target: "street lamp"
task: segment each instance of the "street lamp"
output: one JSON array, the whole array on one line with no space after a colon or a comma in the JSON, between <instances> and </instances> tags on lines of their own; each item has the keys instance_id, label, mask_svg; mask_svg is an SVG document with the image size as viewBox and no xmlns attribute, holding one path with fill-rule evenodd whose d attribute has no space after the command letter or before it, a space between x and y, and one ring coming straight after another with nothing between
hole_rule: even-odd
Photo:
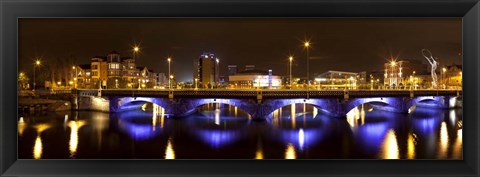
<instances>
[{"instance_id":1,"label":"street lamp","mask_svg":"<svg viewBox=\"0 0 480 177\"><path fill-rule=\"evenodd\" d=\"M74 85L75 83L74 87L76 90L77 86L77 81L78 83L77 79L78 80L77 76L78 78L77 68L78 67L74 66L71 68L75 70Z\"/></svg>"},{"instance_id":2,"label":"street lamp","mask_svg":"<svg viewBox=\"0 0 480 177\"><path fill-rule=\"evenodd\" d=\"M141 88L141 79L138 79L138 90L142 89Z\"/></svg>"},{"instance_id":3,"label":"street lamp","mask_svg":"<svg viewBox=\"0 0 480 177\"><path fill-rule=\"evenodd\" d=\"M171 58L167 58L168 64L168 70L170 78L169 81L169 89L171 89L171 78L173 78L173 75L172 77L170 68Z\"/></svg>"},{"instance_id":4,"label":"street lamp","mask_svg":"<svg viewBox=\"0 0 480 177\"><path fill-rule=\"evenodd\" d=\"M35 91L36 87L36 81L35 70L38 65L39 67L41 63L40 59L37 59L34 64L34 80L33 87L33 91Z\"/></svg>"},{"instance_id":5,"label":"street lamp","mask_svg":"<svg viewBox=\"0 0 480 177\"><path fill-rule=\"evenodd\" d=\"M170 75L170 80L169 78L170 81L173 80L174 76L172 75ZM170 85L170 90L171 88L171 83Z\"/></svg>"},{"instance_id":6,"label":"street lamp","mask_svg":"<svg viewBox=\"0 0 480 177\"><path fill-rule=\"evenodd\" d=\"M390 75L389 84L391 88L393 86L392 82L393 84L393 81L396 86L398 85L396 77L396 74L394 74L395 72L396 61L392 60L390 63L391 67Z\"/></svg>"},{"instance_id":7,"label":"street lamp","mask_svg":"<svg viewBox=\"0 0 480 177\"><path fill-rule=\"evenodd\" d=\"M445 74L447 70L444 66L442 69L442 78L444 83L444 87L446 90L447 86L446 78Z\"/></svg>"},{"instance_id":8,"label":"street lamp","mask_svg":"<svg viewBox=\"0 0 480 177\"><path fill-rule=\"evenodd\" d=\"M217 85L219 84L216 82L219 82L219 60L220 59L216 58L216 69L215 73L216 71L215 76L215 80L214 84Z\"/></svg>"},{"instance_id":9,"label":"street lamp","mask_svg":"<svg viewBox=\"0 0 480 177\"><path fill-rule=\"evenodd\" d=\"M292 66L293 56L290 56L289 59L290 67L290 71L289 78L290 90L292 87Z\"/></svg>"},{"instance_id":10,"label":"street lamp","mask_svg":"<svg viewBox=\"0 0 480 177\"><path fill-rule=\"evenodd\" d=\"M309 49L310 43L311 42L308 41L304 42L304 46L306 49L307 66L307 90L308 90L310 86L309 77Z\"/></svg>"},{"instance_id":11,"label":"street lamp","mask_svg":"<svg viewBox=\"0 0 480 177\"><path fill-rule=\"evenodd\" d=\"M195 78L195 89L198 89L197 85L198 81L198 78Z\"/></svg>"},{"instance_id":12,"label":"street lamp","mask_svg":"<svg viewBox=\"0 0 480 177\"><path fill-rule=\"evenodd\" d=\"M115 79L116 85L117 90L118 88L118 79Z\"/></svg>"},{"instance_id":13,"label":"street lamp","mask_svg":"<svg viewBox=\"0 0 480 177\"><path fill-rule=\"evenodd\" d=\"M133 49L133 59L135 60L136 59L136 55L139 51L140 47L139 49L139 46L134 46Z\"/></svg>"},{"instance_id":14,"label":"street lamp","mask_svg":"<svg viewBox=\"0 0 480 177\"><path fill-rule=\"evenodd\" d=\"M416 88L416 81L415 77L416 71L413 71L413 75L412 73L413 79L413 86L415 90Z\"/></svg>"}]
</instances>

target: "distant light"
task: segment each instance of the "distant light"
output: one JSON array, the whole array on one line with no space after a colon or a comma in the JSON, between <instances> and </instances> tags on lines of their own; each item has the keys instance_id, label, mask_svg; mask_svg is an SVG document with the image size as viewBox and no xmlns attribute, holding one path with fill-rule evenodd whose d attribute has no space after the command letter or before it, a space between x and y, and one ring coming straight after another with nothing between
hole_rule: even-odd
<instances>
[{"instance_id":1,"label":"distant light","mask_svg":"<svg viewBox=\"0 0 480 177\"><path fill-rule=\"evenodd\" d=\"M310 43L308 41L304 43L305 48L306 47L309 47Z\"/></svg>"},{"instance_id":2,"label":"distant light","mask_svg":"<svg viewBox=\"0 0 480 177\"><path fill-rule=\"evenodd\" d=\"M292 55L291 57L290 55L289 60L292 61L293 59Z\"/></svg>"}]
</instances>

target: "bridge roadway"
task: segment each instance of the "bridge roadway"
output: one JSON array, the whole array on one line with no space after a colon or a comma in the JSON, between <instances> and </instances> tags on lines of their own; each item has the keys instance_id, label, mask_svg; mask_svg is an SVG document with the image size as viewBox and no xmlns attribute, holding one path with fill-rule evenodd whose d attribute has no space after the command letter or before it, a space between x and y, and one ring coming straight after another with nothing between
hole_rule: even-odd
<instances>
[{"instance_id":1,"label":"bridge roadway","mask_svg":"<svg viewBox=\"0 0 480 177\"><path fill-rule=\"evenodd\" d=\"M462 90L307 90L258 90L216 89L182 89L174 90L144 89L140 90L134 89L104 89L100 91L102 96L121 96L144 97L149 97L168 98L169 94L173 96L173 98L256 98L260 95L264 98L344 98L348 95L348 98L385 97L405 97L428 96L459 96L462 94ZM98 90L79 90L79 95L89 95L93 96L98 94Z\"/></svg>"},{"instance_id":2,"label":"bridge roadway","mask_svg":"<svg viewBox=\"0 0 480 177\"><path fill-rule=\"evenodd\" d=\"M164 108L167 115L177 117L185 116L193 112L200 106L211 103L228 104L239 108L250 114L252 118L259 119L263 119L267 117L275 110L288 105L303 103L313 105L326 114L336 117L343 117L352 109L362 104L372 104L376 109L395 112L408 113L417 106L425 106L444 109L459 107L458 99L462 94L462 90L307 90L248 90L226 89L211 89L206 90L200 89L157 90L147 89L138 90L134 89L106 89L102 90L75 90L72 95L78 98L74 103L80 109L88 109L88 108L105 110L111 112L119 112L137 108L145 102L153 103Z\"/></svg>"}]
</instances>

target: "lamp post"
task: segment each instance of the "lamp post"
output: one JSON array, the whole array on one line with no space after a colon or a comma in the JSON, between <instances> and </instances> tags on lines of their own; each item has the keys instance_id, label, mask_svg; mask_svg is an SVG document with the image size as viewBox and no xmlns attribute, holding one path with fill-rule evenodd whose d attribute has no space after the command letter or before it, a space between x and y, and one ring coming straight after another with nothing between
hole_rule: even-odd
<instances>
[{"instance_id":1,"label":"lamp post","mask_svg":"<svg viewBox=\"0 0 480 177\"><path fill-rule=\"evenodd\" d=\"M290 90L292 87L292 66L293 56L290 56L289 59L290 67L289 80Z\"/></svg>"},{"instance_id":2,"label":"lamp post","mask_svg":"<svg viewBox=\"0 0 480 177\"><path fill-rule=\"evenodd\" d=\"M173 80L174 76L172 75L170 75L170 80ZM171 83L170 85L170 90L171 88Z\"/></svg>"},{"instance_id":3,"label":"lamp post","mask_svg":"<svg viewBox=\"0 0 480 177\"><path fill-rule=\"evenodd\" d=\"M309 77L309 49L310 43L311 42L308 41L304 42L304 46L306 49L307 66L307 90L308 90L310 86Z\"/></svg>"},{"instance_id":4,"label":"lamp post","mask_svg":"<svg viewBox=\"0 0 480 177\"><path fill-rule=\"evenodd\" d=\"M34 80L33 87L33 91L35 91L36 87L36 81L35 70L37 66L40 66L41 62L39 59L37 59L34 64Z\"/></svg>"},{"instance_id":5,"label":"lamp post","mask_svg":"<svg viewBox=\"0 0 480 177\"><path fill-rule=\"evenodd\" d=\"M446 75L445 77L447 69L444 67L442 69L442 78L444 85L444 89L448 88L447 87Z\"/></svg>"},{"instance_id":6,"label":"lamp post","mask_svg":"<svg viewBox=\"0 0 480 177\"><path fill-rule=\"evenodd\" d=\"M141 88L141 79L138 79L138 90L142 89Z\"/></svg>"},{"instance_id":7,"label":"lamp post","mask_svg":"<svg viewBox=\"0 0 480 177\"><path fill-rule=\"evenodd\" d=\"M77 83L78 77L77 79L78 75L77 72L77 68L78 67L74 66L71 68L75 70L74 85L75 90L77 87Z\"/></svg>"},{"instance_id":8,"label":"lamp post","mask_svg":"<svg viewBox=\"0 0 480 177\"><path fill-rule=\"evenodd\" d=\"M416 88L416 81L415 76L416 72L414 70L412 74L413 78L413 83L414 91Z\"/></svg>"},{"instance_id":9,"label":"lamp post","mask_svg":"<svg viewBox=\"0 0 480 177\"><path fill-rule=\"evenodd\" d=\"M136 55L139 51L139 47L138 46L134 46L133 49L133 59L135 60L136 59Z\"/></svg>"},{"instance_id":10,"label":"lamp post","mask_svg":"<svg viewBox=\"0 0 480 177\"><path fill-rule=\"evenodd\" d=\"M171 60L171 58L167 58L168 64L169 79L169 89L171 89L171 80L173 77L171 74L170 66Z\"/></svg>"},{"instance_id":11,"label":"lamp post","mask_svg":"<svg viewBox=\"0 0 480 177\"><path fill-rule=\"evenodd\" d=\"M215 80L214 84L217 85L218 85L219 79L219 60L220 59L216 58L216 67L215 76Z\"/></svg>"},{"instance_id":12,"label":"lamp post","mask_svg":"<svg viewBox=\"0 0 480 177\"><path fill-rule=\"evenodd\" d=\"M395 86L396 86L398 85L396 81L398 81L394 78L396 78L395 69L396 62L395 61L391 61L391 70L390 77L392 77L388 80L390 80L390 84L389 84L391 88L393 80L395 80Z\"/></svg>"},{"instance_id":13,"label":"lamp post","mask_svg":"<svg viewBox=\"0 0 480 177\"><path fill-rule=\"evenodd\" d=\"M115 79L116 85L115 83L117 90L118 88L118 79Z\"/></svg>"},{"instance_id":14,"label":"lamp post","mask_svg":"<svg viewBox=\"0 0 480 177\"><path fill-rule=\"evenodd\" d=\"M195 78L195 90L199 89L198 88L197 86L198 80L198 78Z\"/></svg>"}]
</instances>

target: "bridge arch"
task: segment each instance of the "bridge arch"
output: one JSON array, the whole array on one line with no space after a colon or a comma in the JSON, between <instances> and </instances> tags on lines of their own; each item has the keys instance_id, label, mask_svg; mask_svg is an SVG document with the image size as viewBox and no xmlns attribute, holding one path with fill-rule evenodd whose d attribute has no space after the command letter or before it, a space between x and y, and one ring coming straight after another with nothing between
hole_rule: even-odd
<instances>
[{"instance_id":1,"label":"bridge arch","mask_svg":"<svg viewBox=\"0 0 480 177\"><path fill-rule=\"evenodd\" d=\"M163 98L159 98L141 97L123 97L121 98L117 98L116 101L111 101L111 104L110 108L112 112L119 112L128 110L137 109L142 105L145 103L150 103L154 104L163 108L167 108L169 106L168 105Z\"/></svg>"},{"instance_id":2,"label":"bridge arch","mask_svg":"<svg viewBox=\"0 0 480 177\"><path fill-rule=\"evenodd\" d=\"M429 107L434 108L452 108L456 106L456 98L458 97L438 96L420 96L409 100L406 102L406 106L407 108L411 108L413 106Z\"/></svg>"},{"instance_id":3,"label":"bridge arch","mask_svg":"<svg viewBox=\"0 0 480 177\"><path fill-rule=\"evenodd\" d=\"M345 114L349 112L359 106L363 104L368 104L372 105L375 109L393 112L405 112L403 104L404 102L402 98L392 97L374 97L372 98L356 98L349 100L345 107L344 112Z\"/></svg>"},{"instance_id":4,"label":"bridge arch","mask_svg":"<svg viewBox=\"0 0 480 177\"><path fill-rule=\"evenodd\" d=\"M261 115L265 116L265 117L273 113L274 111L279 109L283 107L289 106L293 104L305 104L314 106L322 112L327 114L328 115L335 115L338 110L338 105L339 103L337 99L306 99L301 98L297 99L274 99L264 100L263 105L259 113L257 114Z\"/></svg>"},{"instance_id":5,"label":"bridge arch","mask_svg":"<svg viewBox=\"0 0 480 177\"><path fill-rule=\"evenodd\" d=\"M174 115L179 116L184 116L194 112L195 111L200 107L204 105L215 103L220 104L224 104L233 106L249 114L249 115L253 117L255 113L257 103L253 100L247 99L229 99L219 98L221 99L213 98L203 98L199 99L180 99L178 102L174 103L178 106L175 106L176 111L175 111Z\"/></svg>"}]
</instances>

